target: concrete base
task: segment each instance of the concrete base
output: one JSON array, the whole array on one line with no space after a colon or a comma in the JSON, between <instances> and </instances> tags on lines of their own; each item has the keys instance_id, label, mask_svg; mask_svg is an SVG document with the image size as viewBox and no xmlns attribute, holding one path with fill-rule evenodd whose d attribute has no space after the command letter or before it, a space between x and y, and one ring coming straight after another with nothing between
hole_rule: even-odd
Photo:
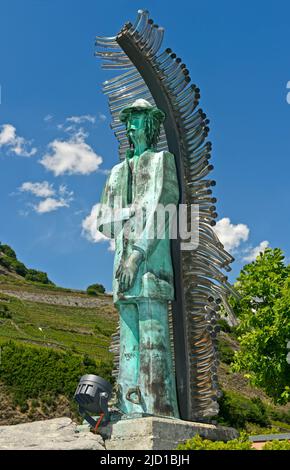
<instances>
[{"instance_id":1,"label":"concrete base","mask_svg":"<svg viewBox=\"0 0 290 470\"><path fill-rule=\"evenodd\" d=\"M118 421L99 428L99 432L105 441L105 446L106 450L174 450L178 444L198 434L203 437L212 440L218 440L227 441L236 438L238 435L237 431L233 428L200 423L189 422L177 419L173 419L157 417L144 417L146 418L126 419L122 419Z\"/></svg>"}]
</instances>

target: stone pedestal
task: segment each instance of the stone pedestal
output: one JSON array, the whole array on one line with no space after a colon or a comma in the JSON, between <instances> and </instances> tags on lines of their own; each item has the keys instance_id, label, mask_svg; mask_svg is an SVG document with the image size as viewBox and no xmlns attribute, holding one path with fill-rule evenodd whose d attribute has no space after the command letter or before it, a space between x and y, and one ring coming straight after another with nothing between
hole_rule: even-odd
<instances>
[{"instance_id":1,"label":"stone pedestal","mask_svg":"<svg viewBox=\"0 0 290 470\"><path fill-rule=\"evenodd\" d=\"M203 437L213 440L222 440L226 441L237 437L237 431L232 428L183 421L175 419L152 417L131 419L123 419L99 428L100 434L93 434L87 425L78 426L69 418L61 418L9 426L0 426L0 450L94 450L98 451L125 450L174 450L179 443L192 437L197 433Z\"/></svg>"},{"instance_id":2,"label":"stone pedestal","mask_svg":"<svg viewBox=\"0 0 290 470\"><path fill-rule=\"evenodd\" d=\"M105 442L105 446L106 450L174 450L178 444L198 434L203 437L212 440L218 440L227 441L236 438L238 434L236 430L232 428L207 424L190 422L177 419L173 419L157 417L143 417L145 418L127 419L122 419L114 423L109 423L108 425L101 427L99 431Z\"/></svg>"},{"instance_id":3,"label":"stone pedestal","mask_svg":"<svg viewBox=\"0 0 290 470\"><path fill-rule=\"evenodd\" d=\"M77 432L77 424L73 422L69 417L57 418L49 420L39 421L15 425L0 426L0 450L97 450L105 450L104 442L101 436L93 434L87 428L87 432L81 433Z\"/></svg>"}]
</instances>

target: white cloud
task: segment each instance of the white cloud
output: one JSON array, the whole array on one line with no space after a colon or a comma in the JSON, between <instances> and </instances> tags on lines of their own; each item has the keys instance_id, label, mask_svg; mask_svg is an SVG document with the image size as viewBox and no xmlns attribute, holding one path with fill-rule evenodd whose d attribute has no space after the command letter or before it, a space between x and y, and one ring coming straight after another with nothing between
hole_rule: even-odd
<instances>
[{"instance_id":1,"label":"white cloud","mask_svg":"<svg viewBox=\"0 0 290 470\"><path fill-rule=\"evenodd\" d=\"M107 118L105 114L101 113L99 113L98 116L99 120L103 122L106 121Z\"/></svg>"},{"instance_id":2,"label":"white cloud","mask_svg":"<svg viewBox=\"0 0 290 470\"><path fill-rule=\"evenodd\" d=\"M5 124L0 127L0 147L6 147L9 152L19 156L30 157L36 153L37 149L31 146L31 142L17 135L16 129L13 125L9 124Z\"/></svg>"},{"instance_id":3,"label":"white cloud","mask_svg":"<svg viewBox=\"0 0 290 470\"><path fill-rule=\"evenodd\" d=\"M87 175L98 170L98 169L102 162L102 157L96 154L92 148L85 142L86 134L83 129L79 129L69 140L55 140L49 144L50 153L45 154L40 163L48 170L52 171L55 176L66 174L78 174Z\"/></svg>"},{"instance_id":4,"label":"white cloud","mask_svg":"<svg viewBox=\"0 0 290 470\"><path fill-rule=\"evenodd\" d=\"M258 255L263 252L265 251L265 249L269 247L269 242L265 240L266 241L262 241L258 246L252 248L248 248L246 251L247 254L243 257L243 260L249 262L255 261Z\"/></svg>"},{"instance_id":5,"label":"white cloud","mask_svg":"<svg viewBox=\"0 0 290 470\"><path fill-rule=\"evenodd\" d=\"M33 208L34 211L40 214L51 212L56 210L62 207L69 207L70 203L73 199L73 192L68 190L68 188L64 185L60 185L58 189L55 189L52 184L51 184L46 181L41 182L26 182L22 184L19 188L21 192L26 192L30 193L35 196L42 199L41 201L36 204L29 204L29 206Z\"/></svg>"},{"instance_id":6,"label":"white cloud","mask_svg":"<svg viewBox=\"0 0 290 470\"><path fill-rule=\"evenodd\" d=\"M66 126L66 125L62 123L63 124L58 124L57 127L58 130L63 131L67 133L75 134L76 132L76 128L75 124L70 125Z\"/></svg>"},{"instance_id":7,"label":"white cloud","mask_svg":"<svg viewBox=\"0 0 290 470\"><path fill-rule=\"evenodd\" d=\"M46 181L42 181L44 182L36 182L34 183L30 182L26 182L22 184L20 188L19 188L21 192L29 192L33 194L38 197L50 197L54 195L55 195L55 189L54 189L52 184L51 184Z\"/></svg>"},{"instance_id":8,"label":"white cloud","mask_svg":"<svg viewBox=\"0 0 290 470\"><path fill-rule=\"evenodd\" d=\"M92 115L88 114L85 115L73 116L67 118L66 120L67 122L71 122L75 124L80 124L85 122L89 122L93 124L96 122L96 117Z\"/></svg>"},{"instance_id":9,"label":"white cloud","mask_svg":"<svg viewBox=\"0 0 290 470\"><path fill-rule=\"evenodd\" d=\"M58 200L54 198L47 198L33 206L36 212L41 214L51 212L56 210L61 207L69 207L69 203L63 199Z\"/></svg>"},{"instance_id":10,"label":"white cloud","mask_svg":"<svg viewBox=\"0 0 290 470\"><path fill-rule=\"evenodd\" d=\"M98 209L100 204L98 203L92 207L91 213L82 221L82 234L90 241L94 243L109 242L108 251L115 251L115 244L114 240L112 240L106 237L100 232L97 229L97 219Z\"/></svg>"},{"instance_id":11,"label":"white cloud","mask_svg":"<svg viewBox=\"0 0 290 470\"><path fill-rule=\"evenodd\" d=\"M53 115L49 114L48 114L44 117L44 121L47 122L52 120L53 119Z\"/></svg>"},{"instance_id":12,"label":"white cloud","mask_svg":"<svg viewBox=\"0 0 290 470\"><path fill-rule=\"evenodd\" d=\"M217 235L223 245L224 245L225 249L230 251L238 247L241 243L248 240L250 230L247 225L243 224L232 224L229 218L224 218L219 220L214 228Z\"/></svg>"},{"instance_id":13,"label":"white cloud","mask_svg":"<svg viewBox=\"0 0 290 470\"><path fill-rule=\"evenodd\" d=\"M12 143L15 139L16 134L16 130L15 127L9 124L5 124L1 126L0 141L0 145L7 145Z\"/></svg>"},{"instance_id":14,"label":"white cloud","mask_svg":"<svg viewBox=\"0 0 290 470\"><path fill-rule=\"evenodd\" d=\"M90 124L94 125L97 121L102 122L106 121L107 117L104 113L99 112L96 116L89 114L81 115L77 115L71 116L66 118L64 123L57 124L57 129L64 132L74 135L81 132L87 135L82 127L78 127L81 125L85 125Z\"/></svg>"}]
</instances>

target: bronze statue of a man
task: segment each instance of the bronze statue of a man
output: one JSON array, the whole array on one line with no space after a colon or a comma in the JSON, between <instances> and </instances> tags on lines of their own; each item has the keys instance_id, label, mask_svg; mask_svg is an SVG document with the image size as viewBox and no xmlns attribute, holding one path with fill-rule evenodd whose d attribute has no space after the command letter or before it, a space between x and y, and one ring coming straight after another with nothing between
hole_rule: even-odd
<instances>
[{"instance_id":1,"label":"bronze statue of a man","mask_svg":"<svg viewBox=\"0 0 290 470\"><path fill-rule=\"evenodd\" d=\"M176 209L179 198L179 192L174 155L165 151L157 152L156 147L160 132L160 127L165 118L164 113L142 98L120 111L120 120L126 124L129 147L126 159L112 168L103 192L97 224L100 231L115 240L115 253L113 283L114 302L120 314L120 346L119 373L117 382L118 394L118 408L125 414L145 414L178 417L178 411L175 380L171 352L168 318L168 302L174 298L174 280L170 249L170 237L172 221L165 212L161 232L156 229L156 215L158 208L172 206ZM107 210L113 210L114 218L107 218Z\"/></svg>"}]
</instances>

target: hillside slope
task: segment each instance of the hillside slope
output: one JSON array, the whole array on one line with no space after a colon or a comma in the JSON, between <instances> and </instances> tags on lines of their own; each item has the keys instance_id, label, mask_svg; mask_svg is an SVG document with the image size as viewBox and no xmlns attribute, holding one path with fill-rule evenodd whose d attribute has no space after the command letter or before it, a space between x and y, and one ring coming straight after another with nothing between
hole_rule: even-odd
<instances>
[{"instance_id":1,"label":"hillside slope","mask_svg":"<svg viewBox=\"0 0 290 470\"><path fill-rule=\"evenodd\" d=\"M12 364L4 364L5 360L13 362L13 357L6 358L5 353L11 340L18 348L25 347L24 351L32 352L37 359L37 351L49 351L62 354L53 360L64 358L64 367L69 369L76 360L84 365L84 373L88 368L97 367L100 363L111 367L111 354L108 352L111 334L116 330L117 314L110 295L102 294L96 296L88 295L84 291L62 288L54 285L45 273L27 268L17 257L13 249L7 245L0 244L0 351L2 362L0 366L0 424L14 424L39 419L63 416L76 416L75 412L76 408L71 401L71 397L59 390L54 390L52 385L42 392L33 389L33 376L31 380L31 387L24 383L29 372L29 367L20 379L22 383L18 384ZM50 373L48 361L53 357L48 355L43 365L40 358L34 365L46 374ZM21 365L22 370L26 367L25 359ZM39 369L31 373L37 376ZM76 380L70 387L78 385ZM30 279L40 280L45 282L38 282ZM17 375L21 375L21 369Z\"/></svg>"}]
</instances>

